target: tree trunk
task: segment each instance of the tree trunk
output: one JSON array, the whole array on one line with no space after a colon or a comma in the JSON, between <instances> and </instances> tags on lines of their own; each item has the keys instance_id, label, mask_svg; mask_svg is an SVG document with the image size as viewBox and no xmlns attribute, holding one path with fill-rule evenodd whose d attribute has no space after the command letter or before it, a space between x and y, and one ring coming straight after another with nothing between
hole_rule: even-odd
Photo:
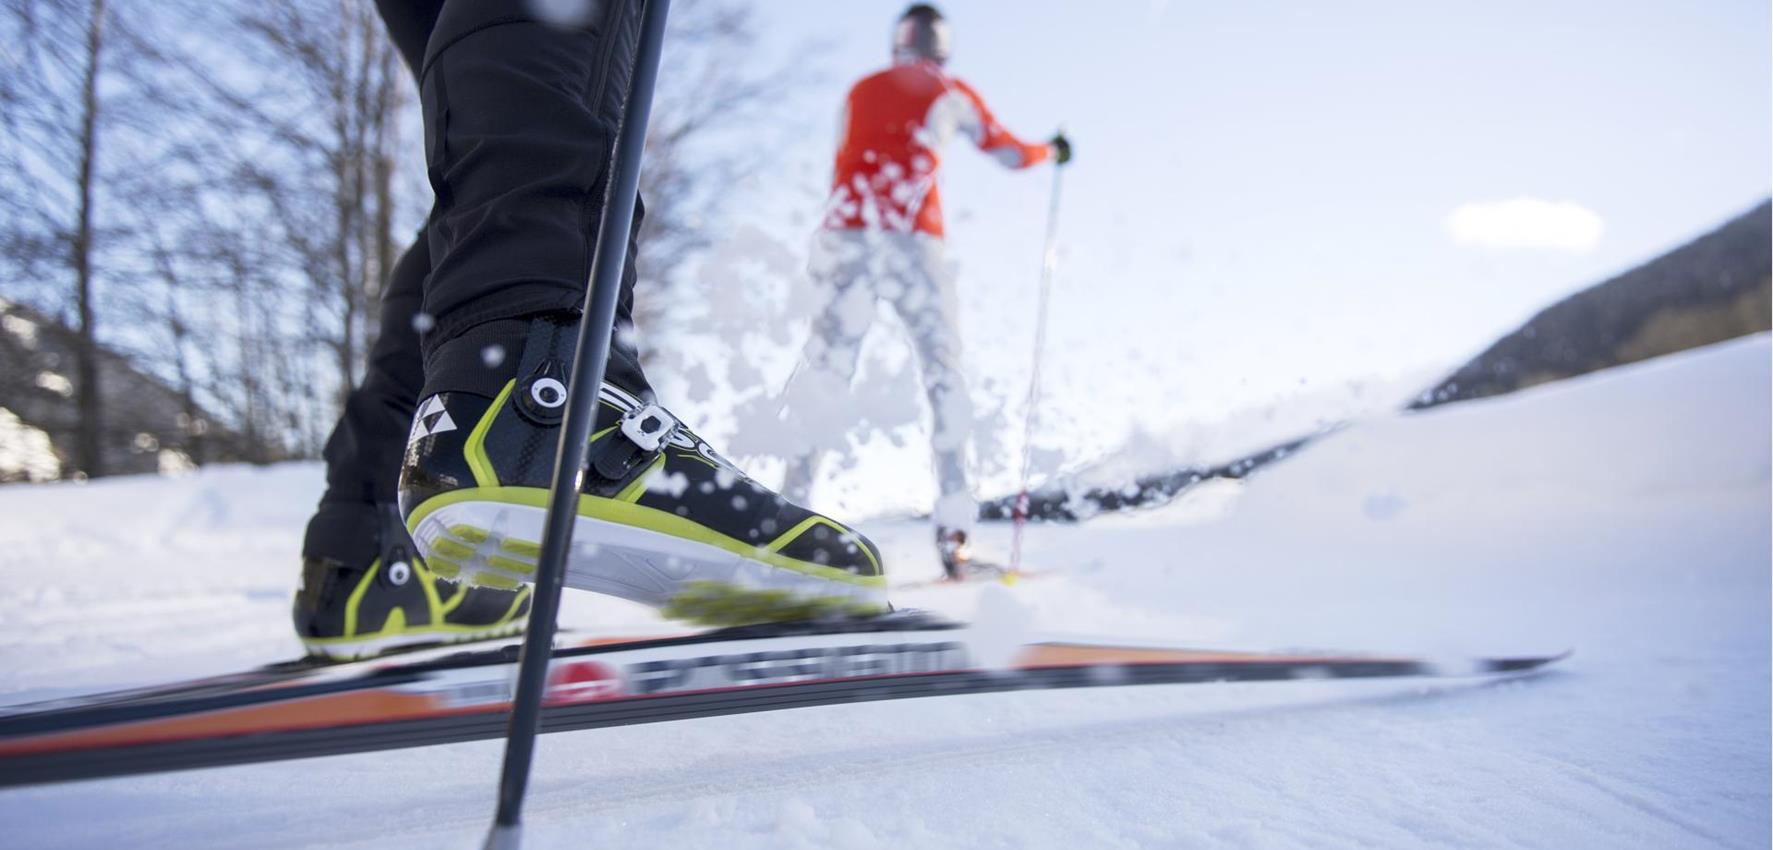
<instances>
[{"instance_id":1,"label":"tree trunk","mask_svg":"<svg viewBox=\"0 0 1773 850\"><path fill-rule=\"evenodd\" d=\"M94 210L94 188L97 161L98 85L106 0L93 0L87 32L82 98L77 221L71 248L76 287L76 307L78 315L78 345L76 351L76 390L77 396L76 459L80 472L89 478L105 474L102 412L93 296Z\"/></svg>"},{"instance_id":2,"label":"tree trunk","mask_svg":"<svg viewBox=\"0 0 1773 850\"><path fill-rule=\"evenodd\" d=\"M400 70L393 50L384 43L379 46L380 52L376 80L376 103L373 115L371 140L366 153L373 161L374 213L373 230L375 265L369 291L373 295L367 300L364 339L364 349L371 352L380 327L381 311L380 299L386 294L399 248L393 239L394 213L397 202L394 193L395 160L393 123L401 106L396 75Z\"/></svg>"}]
</instances>

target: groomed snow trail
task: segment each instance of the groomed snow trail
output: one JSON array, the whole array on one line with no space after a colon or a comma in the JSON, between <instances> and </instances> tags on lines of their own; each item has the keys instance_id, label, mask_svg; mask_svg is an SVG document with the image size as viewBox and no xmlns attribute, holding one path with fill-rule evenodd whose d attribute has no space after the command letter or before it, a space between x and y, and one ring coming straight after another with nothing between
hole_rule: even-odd
<instances>
[{"instance_id":1,"label":"groomed snow trail","mask_svg":"<svg viewBox=\"0 0 1773 850\"><path fill-rule=\"evenodd\" d=\"M1158 513L1030 529L1029 560L1055 572L1017 585L904 590L899 602L1046 631L1249 648L1319 647L1461 655L1575 649L1578 654L1547 674L1494 683L1311 682L1004 694L827 708L555 735L542 739L528 813L529 847L1544 847L1768 847L1769 836L1769 516L1770 344L1764 335L1497 399L1359 423L1240 487L1209 487ZM0 703L227 670L293 655L286 614L301 526L321 483L317 466L213 469L192 477L0 489ZM500 744L489 742L0 792L0 847L476 847L490 813ZM897 522L868 525L904 583L934 575L924 526ZM629 634L659 627L648 611L576 594L562 620L572 625ZM1007 529L986 528L984 547L1006 547Z\"/></svg>"}]
</instances>

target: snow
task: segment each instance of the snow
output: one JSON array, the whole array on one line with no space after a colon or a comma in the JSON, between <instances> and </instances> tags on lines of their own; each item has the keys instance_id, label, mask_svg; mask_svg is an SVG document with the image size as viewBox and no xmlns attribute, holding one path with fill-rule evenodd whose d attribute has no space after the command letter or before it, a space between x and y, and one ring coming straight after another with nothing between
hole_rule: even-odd
<instances>
[{"instance_id":1,"label":"snow","mask_svg":"<svg viewBox=\"0 0 1773 850\"><path fill-rule=\"evenodd\" d=\"M1577 654L1544 675L1490 682L1289 682L1005 694L848 706L563 734L543 738L526 813L528 847L627 847L1766 847L1769 839L1769 531L1770 340L1763 335L1487 401L1364 421L1326 438L1242 486L1220 482L1155 512L1028 529L1028 562L1049 571L1011 586L901 587L897 601L972 617L1006 641L1036 630L1251 648L1325 647L1426 653L1436 658L1573 648ZM141 683L270 661L295 651L285 620L301 526L321 484L317 466L209 469L193 476L1 488L0 702ZM477 743L0 792L5 845L21 847L475 847L490 816L500 744ZM887 520L866 525L905 586L937 574L926 524ZM658 627L646 610L576 594L562 618L577 626L626 633ZM980 547L1007 552L1007 527L980 526Z\"/></svg>"},{"instance_id":2,"label":"snow","mask_svg":"<svg viewBox=\"0 0 1773 850\"><path fill-rule=\"evenodd\" d=\"M0 407L0 476L36 482L51 480L60 473L60 464L47 433L26 424L10 410Z\"/></svg>"}]
</instances>

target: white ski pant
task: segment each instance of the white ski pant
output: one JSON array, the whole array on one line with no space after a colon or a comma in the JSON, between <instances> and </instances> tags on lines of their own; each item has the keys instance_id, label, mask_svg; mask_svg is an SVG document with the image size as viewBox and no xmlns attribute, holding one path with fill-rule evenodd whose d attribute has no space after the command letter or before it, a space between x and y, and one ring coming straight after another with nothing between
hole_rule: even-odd
<instances>
[{"instance_id":1,"label":"white ski pant","mask_svg":"<svg viewBox=\"0 0 1773 850\"><path fill-rule=\"evenodd\" d=\"M939 494L935 518L938 525L968 529L976 511L967 478L965 451L973 424L973 412L962 370L957 297L945 264L943 240L926 234L864 230L819 230L815 235L808 267L818 293L826 299L816 313L800 367L805 373L794 380L804 385L801 396L819 386L847 389L856 371L860 349L881 300L891 305L903 322L918 362L923 384L932 415L932 451ZM783 494L803 504L816 478L824 447L817 445L789 463Z\"/></svg>"}]
</instances>

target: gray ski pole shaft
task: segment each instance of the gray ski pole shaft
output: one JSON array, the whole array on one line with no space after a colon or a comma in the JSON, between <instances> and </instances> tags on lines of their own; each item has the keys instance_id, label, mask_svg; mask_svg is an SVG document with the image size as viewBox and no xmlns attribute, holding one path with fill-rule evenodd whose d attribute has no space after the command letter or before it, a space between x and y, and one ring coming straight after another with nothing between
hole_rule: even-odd
<instances>
[{"instance_id":1,"label":"gray ski pole shaft","mask_svg":"<svg viewBox=\"0 0 1773 850\"><path fill-rule=\"evenodd\" d=\"M1041 374L1047 330L1050 294L1057 263L1057 243L1063 166L1055 163L1043 252L1032 368L1025 417L1024 439L1021 458L1020 487L1013 507L1012 518L1013 525L1010 570L1012 574L1020 572L1024 526L1028 518L1029 492L1032 458L1032 443L1040 397Z\"/></svg>"},{"instance_id":2,"label":"gray ski pole shaft","mask_svg":"<svg viewBox=\"0 0 1773 850\"><path fill-rule=\"evenodd\" d=\"M670 0L644 0L639 41L620 125L595 242L588 292L575 350L537 567L531 612L518 663L519 671L508 729L495 821L484 846L490 850L513 850L520 845L520 818L535 746L564 577L564 567L576 522L577 492L585 464L599 390L605 370L636 203L643 151Z\"/></svg>"}]
</instances>

